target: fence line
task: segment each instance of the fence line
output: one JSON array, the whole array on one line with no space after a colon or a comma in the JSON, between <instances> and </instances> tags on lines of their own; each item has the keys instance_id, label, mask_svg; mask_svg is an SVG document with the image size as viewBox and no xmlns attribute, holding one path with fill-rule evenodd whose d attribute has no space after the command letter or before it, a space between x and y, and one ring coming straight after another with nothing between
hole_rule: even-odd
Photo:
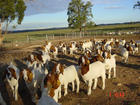
<instances>
[{"instance_id":1,"label":"fence line","mask_svg":"<svg viewBox=\"0 0 140 105\"><path fill-rule=\"evenodd\" d=\"M101 35L105 36L106 35L111 35L109 36L114 35L123 35L128 34L132 35L130 34L136 34L134 35L139 34L140 34L140 31L136 31L130 32L131 31L123 32L117 32L119 33L111 31L109 32L93 31L88 31L86 32L75 32L67 33L51 34L32 34L28 35L30 34L25 35L25 39L24 37L25 40L22 39L24 38L22 38L18 40L15 39L17 38L13 39L12 39L5 41L4 45L7 46L5 45L10 44L12 48L13 47L20 45L18 44L28 43L29 43L29 44L33 42L40 41L40 42L44 40L49 40L47 41L51 40L55 40L70 39L74 39L86 37L91 37L95 38L96 36Z\"/></svg>"}]
</instances>

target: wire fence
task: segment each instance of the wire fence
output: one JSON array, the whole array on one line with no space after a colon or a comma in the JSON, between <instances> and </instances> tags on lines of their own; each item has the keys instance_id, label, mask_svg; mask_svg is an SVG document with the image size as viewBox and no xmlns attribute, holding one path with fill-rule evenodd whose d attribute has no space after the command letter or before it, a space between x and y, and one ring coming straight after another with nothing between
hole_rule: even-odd
<instances>
[{"instance_id":1,"label":"wire fence","mask_svg":"<svg viewBox=\"0 0 140 105\"><path fill-rule=\"evenodd\" d=\"M26 44L33 44L38 42L39 43L43 43L45 41L62 40L73 39L83 38L90 37L96 38L94 37L98 36L115 36L113 35L117 36L116 35L120 36L127 35L135 35L140 34L140 31L139 30L127 31L102 31L98 30L100 31L93 31L79 32L63 33L47 34L29 34L23 35L18 38L5 39L3 42L3 46L6 46L14 48L14 47L23 46Z\"/></svg>"}]
</instances>

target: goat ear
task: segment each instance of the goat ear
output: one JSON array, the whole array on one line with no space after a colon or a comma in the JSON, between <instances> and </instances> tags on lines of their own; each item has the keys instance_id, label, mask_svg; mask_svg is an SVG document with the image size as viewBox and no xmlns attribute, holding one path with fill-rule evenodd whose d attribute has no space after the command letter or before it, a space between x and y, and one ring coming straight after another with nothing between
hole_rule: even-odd
<instances>
[{"instance_id":1,"label":"goat ear","mask_svg":"<svg viewBox=\"0 0 140 105\"><path fill-rule=\"evenodd\" d=\"M30 73L29 78L30 81L32 81L33 77L33 75L34 74Z\"/></svg>"},{"instance_id":2,"label":"goat ear","mask_svg":"<svg viewBox=\"0 0 140 105\"><path fill-rule=\"evenodd\" d=\"M28 79L29 83L30 82L33 80L33 73L31 72L29 72Z\"/></svg>"},{"instance_id":3,"label":"goat ear","mask_svg":"<svg viewBox=\"0 0 140 105\"><path fill-rule=\"evenodd\" d=\"M56 89L52 88L51 87L49 95L52 97L55 95L54 90Z\"/></svg>"},{"instance_id":4,"label":"goat ear","mask_svg":"<svg viewBox=\"0 0 140 105\"><path fill-rule=\"evenodd\" d=\"M90 62L91 61L87 60L87 64L90 64Z\"/></svg>"},{"instance_id":5,"label":"goat ear","mask_svg":"<svg viewBox=\"0 0 140 105\"><path fill-rule=\"evenodd\" d=\"M64 65L62 64L60 64L60 71L63 75L64 69Z\"/></svg>"}]
</instances>

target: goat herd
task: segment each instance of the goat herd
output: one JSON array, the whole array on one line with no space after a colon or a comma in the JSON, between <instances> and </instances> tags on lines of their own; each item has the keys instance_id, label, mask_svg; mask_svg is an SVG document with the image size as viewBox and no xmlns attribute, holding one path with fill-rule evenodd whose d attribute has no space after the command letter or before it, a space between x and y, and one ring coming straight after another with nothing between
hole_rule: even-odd
<instances>
[{"instance_id":1,"label":"goat herd","mask_svg":"<svg viewBox=\"0 0 140 105\"><path fill-rule=\"evenodd\" d=\"M102 77L102 87L103 91L105 88L105 84L106 74L108 74L107 78L109 79L112 77L111 74L111 70L113 69L113 78L117 77L116 76L116 61L115 56L117 56L117 54L112 54L112 49L118 50L122 58L122 62L127 63L128 61L129 53L133 54L138 53L138 44L133 40L128 41L130 42L126 42L124 38L120 40L111 38L111 39L98 40L92 39L89 40L76 42L77 41L72 41L68 43L65 43L61 41L56 45L54 45L50 42L45 41L45 45L43 45L40 49L40 50L35 53L30 54L26 59L27 68L22 69L24 70L20 70L11 62L10 64L4 72L3 78L4 76L7 81L8 81L9 85L11 88L13 96L16 101L18 100L18 88L19 86L18 81L23 78L29 90L32 97L32 101L38 105L59 105L58 100L59 99L61 98L62 86L64 86L64 95L65 97L68 93L67 89L69 83L72 83L72 91L74 91L75 89L75 82L76 80L76 93L80 92L79 91L80 85L80 81L79 77L82 77L83 81L88 85L87 94L87 95L91 95L91 90L93 82L94 79L94 82L93 89L96 89L97 85L98 77ZM57 59L58 53L60 53L64 55L68 54L73 55L77 52L80 52L81 55L78 60L78 65L71 65L67 67L63 64L58 62L52 67L50 67L49 62L50 62L52 58ZM38 87L39 88L41 92L41 96L38 100L36 97ZM2 97L0 92L0 104L5 105L7 105L6 104Z\"/></svg>"}]
</instances>

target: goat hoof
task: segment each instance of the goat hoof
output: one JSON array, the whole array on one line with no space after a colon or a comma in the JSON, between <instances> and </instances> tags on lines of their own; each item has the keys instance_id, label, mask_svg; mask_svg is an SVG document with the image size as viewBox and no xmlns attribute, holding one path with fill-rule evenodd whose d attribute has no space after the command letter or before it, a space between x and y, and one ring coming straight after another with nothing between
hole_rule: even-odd
<instances>
[{"instance_id":1,"label":"goat hoof","mask_svg":"<svg viewBox=\"0 0 140 105\"><path fill-rule=\"evenodd\" d=\"M92 94L90 93L87 94L88 96Z\"/></svg>"},{"instance_id":2,"label":"goat hoof","mask_svg":"<svg viewBox=\"0 0 140 105\"><path fill-rule=\"evenodd\" d=\"M62 96L57 97L60 99L61 97Z\"/></svg>"},{"instance_id":3,"label":"goat hoof","mask_svg":"<svg viewBox=\"0 0 140 105\"><path fill-rule=\"evenodd\" d=\"M65 97L67 94L64 94Z\"/></svg>"},{"instance_id":4,"label":"goat hoof","mask_svg":"<svg viewBox=\"0 0 140 105\"><path fill-rule=\"evenodd\" d=\"M97 89L95 88L97 87L93 87L93 90Z\"/></svg>"}]
</instances>

